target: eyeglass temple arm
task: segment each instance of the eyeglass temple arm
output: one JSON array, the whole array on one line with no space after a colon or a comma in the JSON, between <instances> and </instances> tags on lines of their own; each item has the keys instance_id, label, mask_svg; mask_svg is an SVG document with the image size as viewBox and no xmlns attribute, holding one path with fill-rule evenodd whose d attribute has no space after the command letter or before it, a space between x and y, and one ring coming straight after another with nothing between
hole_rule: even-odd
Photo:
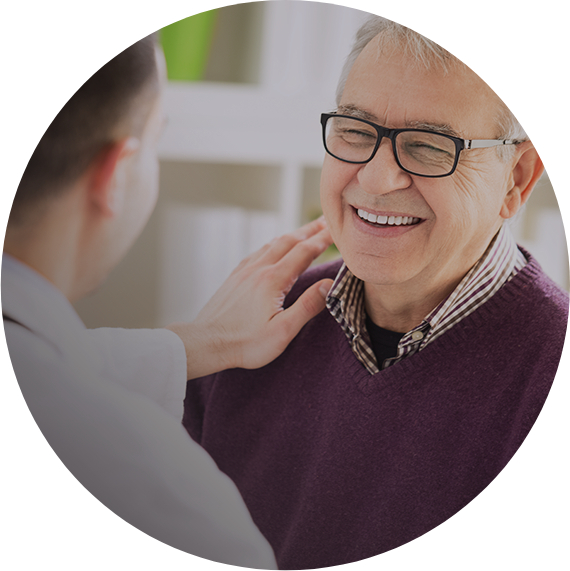
<instances>
[{"instance_id":1,"label":"eyeglass temple arm","mask_svg":"<svg viewBox=\"0 0 570 571\"><path fill-rule=\"evenodd\" d=\"M519 141L509 139L505 140L463 140L464 146L464 150L467 150L479 148L486 148L503 145L508 145L515 144L519 143Z\"/></svg>"}]
</instances>

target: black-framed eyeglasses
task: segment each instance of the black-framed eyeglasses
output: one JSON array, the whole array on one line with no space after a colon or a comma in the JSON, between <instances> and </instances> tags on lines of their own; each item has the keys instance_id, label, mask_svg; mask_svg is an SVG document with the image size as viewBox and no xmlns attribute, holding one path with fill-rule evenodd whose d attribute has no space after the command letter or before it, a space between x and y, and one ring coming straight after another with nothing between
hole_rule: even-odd
<instances>
[{"instance_id":1,"label":"black-framed eyeglasses","mask_svg":"<svg viewBox=\"0 0 570 571\"><path fill-rule=\"evenodd\" d=\"M321 117L324 145L327 153L339 160L355 164L365 164L373 159L383 138L391 139L395 160L401 169L411 174L433 178L449 176L455 171L459 160L460 152L466 150L516 144L521 141L509 140L468 140L428 130L408 128L400 129L389 129L364 119L333 113L323 113Z\"/></svg>"}]
</instances>

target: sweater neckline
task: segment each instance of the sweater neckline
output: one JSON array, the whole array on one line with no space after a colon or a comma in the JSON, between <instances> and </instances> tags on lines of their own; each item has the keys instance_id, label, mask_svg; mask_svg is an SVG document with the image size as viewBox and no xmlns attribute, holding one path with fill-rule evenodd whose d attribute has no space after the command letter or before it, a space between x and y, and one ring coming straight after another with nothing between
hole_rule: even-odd
<instances>
[{"instance_id":1,"label":"sweater neckline","mask_svg":"<svg viewBox=\"0 0 570 571\"><path fill-rule=\"evenodd\" d=\"M509 305L525 294L527 287L544 277L536 260L527 252L522 250L528 261L527 265L480 307L461 321L424 349L409 357L375 374L370 374L358 360L346 340L345 336L339 336L339 351L345 361L353 363L349 370L353 371L352 380L364 394L368 396L383 390L396 382L402 384L404 377L412 378L414 372L426 366L430 366L440 358L444 359L452 346L466 340L467 332L483 325L488 318L496 316L498 309L503 313L505 305Z\"/></svg>"}]
</instances>

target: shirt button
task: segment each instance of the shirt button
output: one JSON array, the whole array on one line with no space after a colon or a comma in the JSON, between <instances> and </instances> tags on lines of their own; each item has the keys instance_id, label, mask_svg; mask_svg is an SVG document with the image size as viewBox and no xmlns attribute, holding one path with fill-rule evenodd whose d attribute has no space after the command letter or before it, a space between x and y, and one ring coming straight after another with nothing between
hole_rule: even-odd
<instances>
[{"instance_id":1,"label":"shirt button","mask_svg":"<svg viewBox=\"0 0 570 571\"><path fill-rule=\"evenodd\" d=\"M423 332L419 331L414 331L411 336L412 340L417 341L421 340L424 336Z\"/></svg>"}]
</instances>

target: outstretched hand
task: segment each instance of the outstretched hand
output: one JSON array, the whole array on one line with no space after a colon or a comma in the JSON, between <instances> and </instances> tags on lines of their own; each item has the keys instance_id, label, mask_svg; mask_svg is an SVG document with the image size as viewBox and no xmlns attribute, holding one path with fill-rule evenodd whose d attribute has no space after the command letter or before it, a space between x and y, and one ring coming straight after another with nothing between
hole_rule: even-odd
<instances>
[{"instance_id":1,"label":"outstretched hand","mask_svg":"<svg viewBox=\"0 0 570 571\"><path fill-rule=\"evenodd\" d=\"M166 327L181 337L186 349L188 368L188 380L226 369L238 367L251 369L266 365L279 356L304 325L324 308L326 296L332 284L330 279L321 280L310 287L288 309L283 309L283 301L298 277L333 241L323 219L318 219L291 233L279 237L242 261L202 310L193 323L177 323Z\"/></svg>"}]
</instances>

